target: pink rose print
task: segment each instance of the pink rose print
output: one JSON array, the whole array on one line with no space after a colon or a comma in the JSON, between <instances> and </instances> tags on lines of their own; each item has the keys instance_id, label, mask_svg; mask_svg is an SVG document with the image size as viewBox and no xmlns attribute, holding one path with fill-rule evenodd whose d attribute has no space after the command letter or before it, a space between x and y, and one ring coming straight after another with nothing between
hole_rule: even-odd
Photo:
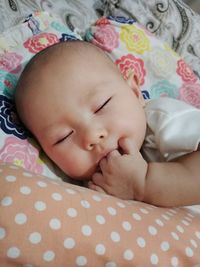
<instances>
[{"instance_id":1,"label":"pink rose print","mask_svg":"<svg viewBox=\"0 0 200 267\"><path fill-rule=\"evenodd\" d=\"M105 17L103 17L98 20L97 21L95 24L96 26L99 25L104 25L111 24L109 20Z\"/></svg>"},{"instance_id":2,"label":"pink rose print","mask_svg":"<svg viewBox=\"0 0 200 267\"><path fill-rule=\"evenodd\" d=\"M118 47L119 43L119 35L115 30L115 28L111 25L105 24L107 25L99 25L96 29L95 33L94 34L94 38L92 41L92 43L98 46L104 50L108 52L111 52L114 48Z\"/></svg>"},{"instance_id":3,"label":"pink rose print","mask_svg":"<svg viewBox=\"0 0 200 267\"><path fill-rule=\"evenodd\" d=\"M116 64L119 68L125 79L127 79L131 71L132 72L137 76L139 83L139 85L143 85L145 80L144 79L146 72L144 67L144 63L142 59L137 58L131 54L130 54L123 56L115 61Z\"/></svg>"},{"instance_id":4,"label":"pink rose print","mask_svg":"<svg viewBox=\"0 0 200 267\"><path fill-rule=\"evenodd\" d=\"M59 42L59 40L57 36L55 34L51 33L40 33L30 38L25 42L24 43L24 47L28 49L30 53L36 53L42 50L47 47Z\"/></svg>"},{"instance_id":5,"label":"pink rose print","mask_svg":"<svg viewBox=\"0 0 200 267\"><path fill-rule=\"evenodd\" d=\"M197 77L196 76L190 67L185 62L183 59L179 59L177 63L177 74L179 74L184 82L196 83L195 82L197 81Z\"/></svg>"},{"instance_id":6,"label":"pink rose print","mask_svg":"<svg viewBox=\"0 0 200 267\"><path fill-rule=\"evenodd\" d=\"M20 65L22 61L23 57L20 55L14 52L6 52L2 54L0 54L0 69L2 69L8 72L14 73L18 73L21 69L21 65Z\"/></svg>"},{"instance_id":7,"label":"pink rose print","mask_svg":"<svg viewBox=\"0 0 200 267\"><path fill-rule=\"evenodd\" d=\"M37 149L26 140L22 140L14 137L9 137L7 138L6 138L4 146L1 148L0 153L0 161L1 161L14 164L22 167L37 174L41 174L43 170L42 162L39 159L39 153Z\"/></svg>"},{"instance_id":8,"label":"pink rose print","mask_svg":"<svg viewBox=\"0 0 200 267\"><path fill-rule=\"evenodd\" d=\"M194 106L195 107L200 109L200 84L188 83L184 84L183 85L180 89L179 93L179 97L178 98L183 101L184 101L189 104Z\"/></svg>"}]
</instances>

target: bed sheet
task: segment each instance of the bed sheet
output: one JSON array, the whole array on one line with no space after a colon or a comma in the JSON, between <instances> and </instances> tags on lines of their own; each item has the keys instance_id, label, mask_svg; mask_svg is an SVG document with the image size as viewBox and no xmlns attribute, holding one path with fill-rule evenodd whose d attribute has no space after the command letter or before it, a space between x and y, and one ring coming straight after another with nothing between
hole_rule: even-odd
<instances>
[{"instance_id":1,"label":"bed sheet","mask_svg":"<svg viewBox=\"0 0 200 267\"><path fill-rule=\"evenodd\" d=\"M0 32L14 25L22 19L22 18L35 10L42 10L57 14L62 18L63 22L67 24L72 30L76 28L79 33L84 34L85 30L100 16L117 15L134 18L141 24L157 36L168 43L172 48L186 60L200 78L200 16L192 10L181 0L153 0L149 1L143 0L90 0L85 1L77 0L34 0L0 0L0 16L1 20L0 27Z\"/></svg>"}]
</instances>

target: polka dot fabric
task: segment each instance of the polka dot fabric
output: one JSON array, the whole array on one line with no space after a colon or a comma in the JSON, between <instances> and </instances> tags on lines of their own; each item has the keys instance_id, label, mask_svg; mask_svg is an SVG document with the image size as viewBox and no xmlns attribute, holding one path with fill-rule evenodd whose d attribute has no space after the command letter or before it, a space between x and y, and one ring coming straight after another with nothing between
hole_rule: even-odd
<instances>
[{"instance_id":1,"label":"polka dot fabric","mask_svg":"<svg viewBox=\"0 0 200 267\"><path fill-rule=\"evenodd\" d=\"M133 201L123 201L107 195L100 194L94 191L58 181L54 181L44 177L26 171L19 167L11 165L0 165L0 186L0 266L10 267L14 266L29 267L66 267L86 266L117 267L139 266L186 267L200 267L200 216L183 208L176 208L172 209L155 207L147 204Z\"/></svg>"}]
</instances>

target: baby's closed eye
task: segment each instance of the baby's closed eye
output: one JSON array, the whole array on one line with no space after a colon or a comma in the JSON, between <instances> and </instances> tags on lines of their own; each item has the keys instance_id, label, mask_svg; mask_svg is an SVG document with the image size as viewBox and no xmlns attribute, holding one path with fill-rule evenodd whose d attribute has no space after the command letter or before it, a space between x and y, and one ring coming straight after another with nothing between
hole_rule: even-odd
<instances>
[{"instance_id":1,"label":"baby's closed eye","mask_svg":"<svg viewBox=\"0 0 200 267\"><path fill-rule=\"evenodd\" d=\"M110 98L106 99L106 101L104 101L102 105L99 105L101 106L97 108L97 111L96 109L94 113L96 113L103 109L110 101L112 98L113 97L108 97Z\"/></svg>"},{"instance_id":2,"label":"baby's closed eye","mask_svg":"<svg viewBox=\"0 0 200 267\"><path fill-rule=\"evenodd\" d=\"M72 135L73 131L74 130L71 131L67 134L57 140L54 144L54 145L58 145L59 144L69 137L70 136Z\"/></svg>"}]
</instances>

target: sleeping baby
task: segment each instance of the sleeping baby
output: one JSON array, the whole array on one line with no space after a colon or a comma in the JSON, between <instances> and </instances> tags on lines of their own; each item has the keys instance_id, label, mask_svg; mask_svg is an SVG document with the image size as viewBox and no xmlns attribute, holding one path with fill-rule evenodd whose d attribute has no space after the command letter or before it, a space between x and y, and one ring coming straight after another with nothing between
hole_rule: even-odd
<instances>
[{"instance_id":1,"label":"sleeping baby","mask_svg":"<svg viewBox=\"0 0 200 267\"><path fill-rule=\"evenodd\" d=\"M200 110L178 100L166 98L145 101L142 96L137 78L132 72L125 81L115 65L103 51L90 43L82 41L69 41L56 44L43 50L31 59L25 68L18 82L15 99L18 113L25 126L30 130L39 142L46 153L65 173L75 179L88 181L88 188L124 199L133 199L164 207L200 204L200 153L199 149L200 117Z\"/></svg>"}]
</instances>

